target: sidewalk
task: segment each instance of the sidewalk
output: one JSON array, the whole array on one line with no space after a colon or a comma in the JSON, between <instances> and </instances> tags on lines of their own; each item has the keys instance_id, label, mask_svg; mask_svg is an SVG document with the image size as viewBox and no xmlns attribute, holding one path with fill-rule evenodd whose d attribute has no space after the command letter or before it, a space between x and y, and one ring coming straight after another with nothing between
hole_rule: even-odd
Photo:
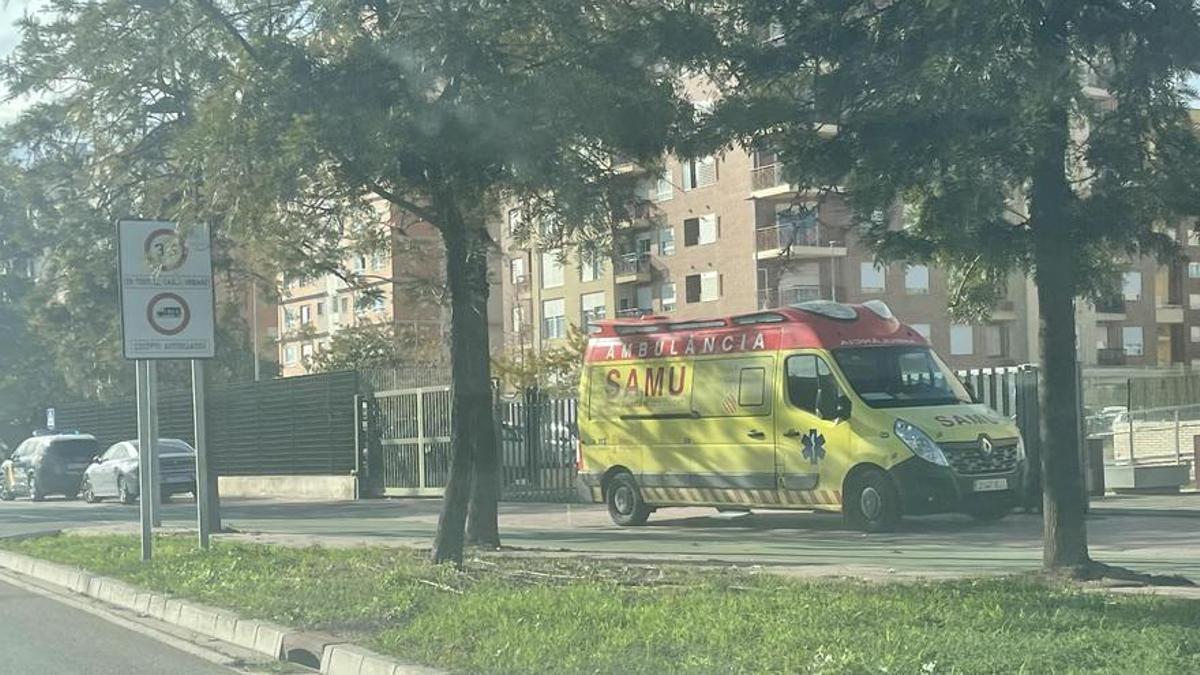
<instances>
[{"instance_id":1,"label":"sidewalk","mask_svg":"<svg viewBox=\"0 0 1200 675\"><path fill-rule=\"evenodd\" d=\"M1186 490L1175 494L1154 495L1142 494L1113 494L1091 498L1091 513L1106 515L1167 515L1200 516L1200 491Z\"/></svg>"}]
</instances>

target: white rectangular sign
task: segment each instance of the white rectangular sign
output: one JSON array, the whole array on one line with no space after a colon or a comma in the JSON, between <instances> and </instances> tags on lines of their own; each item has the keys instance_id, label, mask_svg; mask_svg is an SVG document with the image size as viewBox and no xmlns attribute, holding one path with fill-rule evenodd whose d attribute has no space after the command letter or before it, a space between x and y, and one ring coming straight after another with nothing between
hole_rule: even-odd
<instances>
[{"instance_id":1,"label":"white rectangular sign","mask_svg":"<svg viewBox=\"0 0 1200 675\"><path fill-rule=\"evenodd\" d=\"M207 228L199 225L182 229L172 222L127 220L118 222L119 254L124 356L128 359L185 359L210 358L215 355L215 312L210 240Z\"/></svg>"}]
</instances>

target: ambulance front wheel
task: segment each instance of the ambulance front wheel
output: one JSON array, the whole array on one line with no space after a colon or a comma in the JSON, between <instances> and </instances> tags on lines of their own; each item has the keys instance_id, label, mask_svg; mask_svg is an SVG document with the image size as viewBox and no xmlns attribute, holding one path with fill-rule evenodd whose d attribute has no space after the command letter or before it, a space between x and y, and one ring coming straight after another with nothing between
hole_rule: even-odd
<instances>
[{"instance_id":1,"label":"ambulance front wheel","mask_svg":"<svg viewBox=\"0 0 1200 675\"><path fill-rule=\"evenodd\" d=\"M855 474L848 480L844 491L843 508L845 518L851 527L868 532L888 532L895 529L901 519L901 506L899 494L890 477L881 471L874 469L868 469Z\"/></svg>"},{"instance_id":2,"label":"ambulance front wheel","mask_svg":"<svg viewBox=\"0 0 1200 675\"><path fill-rule=\"evenodd\" d=\"M608 511L613 522L620 526L639 526L645 523L653 509L646 504L632 475L625 473L619 473L609 480L606 491L606 500Z\"/></svg>"}]
</instances>

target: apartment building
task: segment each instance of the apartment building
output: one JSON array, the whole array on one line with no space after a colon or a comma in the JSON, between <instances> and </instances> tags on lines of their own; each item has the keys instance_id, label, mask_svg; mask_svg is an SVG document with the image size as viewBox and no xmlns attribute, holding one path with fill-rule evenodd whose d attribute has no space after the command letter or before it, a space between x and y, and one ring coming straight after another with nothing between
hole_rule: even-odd
<instances>
[{"instance_id":1,"label":"apartment building","mask_svg":"<svg viewBox=\"0 0 1200 675\"><path fill-rule=\"evenodd\" d=\"M897 315L923 333L954 368L971 368L1012 365L1039 361L1037 292L1030 281L1016 274L986 323L955 322L946 311L952 291L945 271L921 264L879 265L867 247L855 239L850 212L834 196L817 202L787 183L773 154L734 150L718 157L669 162L662 176L645 176L645 195L653 205L641 218L619 227L612 256L584 260L576 253L522 246L510 236L518 212L509 212L502 241L504 270L499 281L504 304L505 348L537 349L564 339L572 327L602 318L659 315L681 320L743 313L819 298L855 303L877 298L888 303ZM1200 262L1162 265L1147 259L1132 264L1121 276L1121 296L1095 305L1080 301L1078 311L1080 358L1085 367L1180 367L1200 359ZM1200 261L1200 243L1193 235L1186 242L1187 258ZM1174 234L1187 237L1182 226Z\"/></svg>"},{"instance_id":2,"label":"apartment building","mask_svg":"<svg viewBox=\"0 0 1200 675\"><path fill-rule=\"evenodd\" d=\"M369 254L351 253L343 268L360 282L352 285L339 275L329 274L314 278L287 277L283 279L278 311L280 331L278 350L281 376L306 375L313 355L329 346L337 332L373 325L390 325L398 336L420 346L413 360L426 360L440 355L445 345L445 321L440 300L443 259L440 239L436 231L425 223L404 221L404 216L377 204L380 221L363 227L386 226L392 233L388 249Z\"/></svg>"}]
</instances>

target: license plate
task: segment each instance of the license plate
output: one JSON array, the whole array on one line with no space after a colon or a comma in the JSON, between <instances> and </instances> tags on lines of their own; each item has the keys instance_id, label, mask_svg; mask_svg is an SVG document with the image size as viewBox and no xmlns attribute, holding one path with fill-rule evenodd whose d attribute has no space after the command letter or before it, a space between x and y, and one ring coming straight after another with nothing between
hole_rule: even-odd
<instances>
[{"instance_id":1,"label":"license plate","mask_svg":"<svg viewBox=\"0 0 1200 675\"><path fill-rule=\"evenodd\" d=\"M997 479L981 479L974 482L973 490L977 492L1000 491L1008 489L1008 483L1006 478L999 478Z\"/></svg>"}]
</instances>

